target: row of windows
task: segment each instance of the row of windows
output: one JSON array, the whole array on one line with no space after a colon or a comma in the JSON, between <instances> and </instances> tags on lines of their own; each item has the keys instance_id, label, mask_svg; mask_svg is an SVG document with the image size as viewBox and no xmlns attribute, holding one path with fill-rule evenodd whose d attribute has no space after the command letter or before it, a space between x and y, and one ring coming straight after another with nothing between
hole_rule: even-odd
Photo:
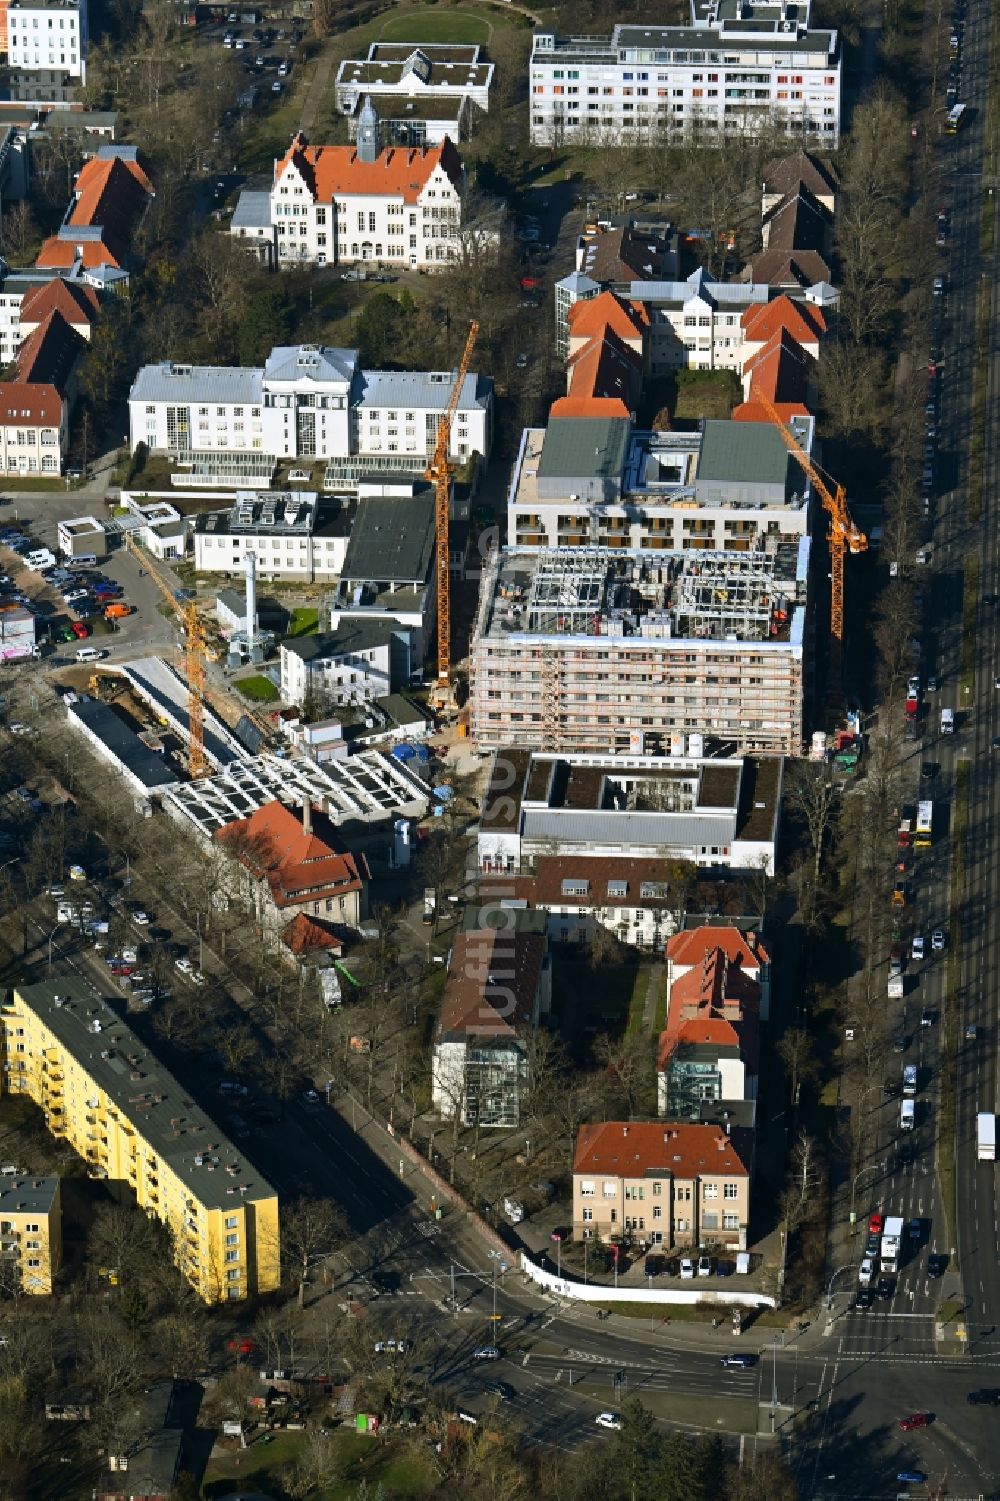
<instances>
[{"instance_id":1,"label":"row of windows","mask_svg":"<svg viewBox=\"0 0 1000 1501\"><path fill-rule=\"evenodd\" d=\"M646 1185L642 1184L624 1185L624 1199L643 1201L646 1196ZM728 1200L734 1200L739 1197L740 1185L736 1182L723 1182L723 1197ZM607 1198L617 1198L617 1180L602 1180L602 1197ZM596 1180L582 1180L580 1186L581 1197L593 1197L596 1193ZM708 1182L702 1186L705 1199L718 1199L718 1183ZM686 1185L679 1185L675 1193L675 1199L691 1199L691 1189ZM662 1183L654 1180L651 1185L652 1197L661 1197Z\"/></svg>"}]
</instances>

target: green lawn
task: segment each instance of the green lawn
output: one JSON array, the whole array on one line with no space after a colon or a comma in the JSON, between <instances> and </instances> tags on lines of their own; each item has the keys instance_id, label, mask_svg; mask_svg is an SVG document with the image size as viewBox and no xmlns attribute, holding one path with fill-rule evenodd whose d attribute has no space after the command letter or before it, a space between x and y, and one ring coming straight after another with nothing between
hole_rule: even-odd
<instances>
[{"instance_id":1,"label":"green lawn","mask_svg":"<svg viewBox=\"0 0 1000 1501\"><path fill-rule=\"evenodd\" d=\"M318 629L318 609L314 607L298 607L293 610L288 636L294 638L308 634L315 633Z\"/></svg>"},{"instance_id":2,"label":"green lawn","mask_svg":"<svg viewBox=\"0 0 1000 1501\"><path fill-rule=\"evenodd\" d=\"M424 1501L435 1493L435 1478L430 1461L400 1440L360 1436L345 1427L334 1435L333 1442L343 1476L325 1489L309 1493L318 1501L352 1501L363 1478L372 1493L380 1486L388 1501ZM210 1460L201 1492L207 1501L232 1491L235 1481L241 1489L255 1490L281 1497L288 1495L282 1485L304 1442L302 1433L277 1433L270 1445L253 1444L244 1452L234 1451Z\"/></svg>"},{"instance_id":3,"label":"green lawn","mask_svg":"<svg viewBox=\"0 0 1000 1501\"><path fill-rule=\"evenodd\" d=\"M279 699L279 692L268 678L262 675L257 675L237 680L234 685L242 695L254 702L265 703L272 703Z\"/></svg>"},{"instance_id":4,"label":"green lawn","mask_svg":"<svg viewBox=\"0 0 1000 1501\"><path fill-rule=\"evenodd\" d=\"M463 6L461 11L406 9L387 21L380 34L382 40L422 43L475 43L487 45L491 31L491 21Z\"/></svg>"}]
</instances>

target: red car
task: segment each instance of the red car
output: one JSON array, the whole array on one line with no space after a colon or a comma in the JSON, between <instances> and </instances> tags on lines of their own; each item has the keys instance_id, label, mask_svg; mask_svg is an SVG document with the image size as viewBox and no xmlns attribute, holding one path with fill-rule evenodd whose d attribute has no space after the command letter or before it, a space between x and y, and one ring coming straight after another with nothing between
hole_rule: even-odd
<instances>
[{"instance_id":1,"label":"red car","mask_svg":"<svg viewBox=\"0 0 1000 1501\"><path fill-rule=\"evenodd\" d=\"M81 621L75 621L71 623L71 628L75 636L79 639L84 639L88 637L90 633L88 627Z\"/></svg>"},{"instance_id":2,"label":"red car","mask_svg":"<svg viewBox=\"0 0 1000 1501\"><path fill-rule=\"evenodd\" d=\"M248 1338L241 1338L227 1341L227 1349L232 1352L245 1357L250 1357L258 1354L258 1348L253 1340Z\"/></svg>"},{"instance_id":3,"label":"red car","mask_svg":"<svg viewBox=\"0 0 1000 1501\"><path fill-rule=\"evenodd\" d=\"M869 1223L869 1234L880 1236L883 1232L884 1226L884 1218L882 1214L874 1211L870 1216Z\"/></svg>"},{"instance_id":4,"label":"red car","mask_svg":"<svg viewBox=\"0 0 1000 1501\"><path fill-rule=\"evenodd\" d=\"M900 1430L906 1432L922 1428L928 1425L930 1418L929 1414L925 1413L915 1413L900 1420L899 1425Z\"/></svg>"}]
</instances>

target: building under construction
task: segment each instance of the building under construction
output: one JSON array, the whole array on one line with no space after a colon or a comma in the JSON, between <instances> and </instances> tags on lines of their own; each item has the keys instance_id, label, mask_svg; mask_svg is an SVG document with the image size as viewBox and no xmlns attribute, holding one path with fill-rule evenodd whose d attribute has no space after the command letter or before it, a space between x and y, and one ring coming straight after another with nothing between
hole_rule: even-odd
<instances>
[{"instance_id":1,"label":"building under construction","mask_svg":"<svg viewBox=\"0 0 1000 1501\"><path fill-rule=\"evenodd\" d=\"M670 751L673 736L697 734L735 754L800 754L803 735L803 649L806 632L809 539L805 537L748 552L649 552L582 548L529 550L515 547L494 555L484 574L472 653L471 722L473 738L481 748L517 745L548 751L657 753Z\"/></svg>"}]
</instances>

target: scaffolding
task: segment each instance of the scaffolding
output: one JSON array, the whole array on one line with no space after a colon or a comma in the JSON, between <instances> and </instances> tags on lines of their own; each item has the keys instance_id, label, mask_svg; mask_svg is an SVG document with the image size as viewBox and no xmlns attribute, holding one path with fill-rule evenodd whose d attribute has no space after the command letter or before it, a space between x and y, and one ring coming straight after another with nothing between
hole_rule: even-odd
<instances>
[{"instance_id":1,"label":"scaffolding","mask_svg":"<svg viewBox=\"0 0 1000 1501\"><path fill-rule=\"evenodd\" d=\"M609 553L599 548L545 549L539 555L520 628L532 633L580 635L598 635L600 619L604 609L609 571Z\"/></svg>"},{"instance_id":2,"label":"scaffolding","mask_svg":"<svg viewBox=\"0 0 1000 1501\"><path fill-rule=\"evenodd\" d=\"M773 560L758 554L700 554L674 581L671 616L675 635L696 639L724 639L733 635L740 640L767 640L787 620L790 606L787 592L778 581ZM791 590L794 603L794 583Z\"/></svg>"}]
</instances>

